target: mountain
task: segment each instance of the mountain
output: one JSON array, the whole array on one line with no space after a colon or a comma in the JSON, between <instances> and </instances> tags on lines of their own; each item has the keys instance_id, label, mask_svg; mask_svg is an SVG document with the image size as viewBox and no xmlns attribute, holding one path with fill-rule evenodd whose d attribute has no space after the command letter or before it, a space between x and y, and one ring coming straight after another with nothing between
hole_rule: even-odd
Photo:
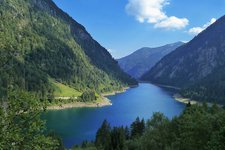
<instances>
[{"instance_id":1,"label":"mountain","mask_svg":"<svg viewBox=\"0 0 225 150\"><path fill-rule=\"evenodd\" d=\"M171 44L169 44L161 47L153 48L147 48L149 47L142 48L127 56L117 60L121 68L127 73L133 77L137 79L139 79L142 75L148 71L160 60L166 55L173 51L178 47L184 44L185 43L179 42Z\"/></svg>"},{"instance_id":2,"label":"mountain","mask_svg":"<svg viewBox=\"0 0 225 150\"><path fill-rule=\"evenodd\" d=\"M180 47L165 57L155 66L147 73L141 78L144 80L151 81L151 82L182 87L182 95L195 99L205 101L211 101L225 104L225 54L225 15L219 19L212 25L205 30L188 43Z\"/></svg>"},{"instance_id":3,"label":"mountain","mask_svg":"<svg viewBox=\"0 0 225 150\"><path fill-rule=\"evenodd\" d=\"M2 96L7 95L7 91L11 88L23 89L29 91L37 93L38 95L45 96L54 93L54 90L61 87L54 87L59 84L63 84L63 85L81 92L90 89L99 93L113 90L117 90L124 86L137 84L137 82L121 70L118 64L107 51L107 50L91 37L84 27L56 6L52 0L0 0L0 84L0 92Z\"/></svg>"}]
</instances>

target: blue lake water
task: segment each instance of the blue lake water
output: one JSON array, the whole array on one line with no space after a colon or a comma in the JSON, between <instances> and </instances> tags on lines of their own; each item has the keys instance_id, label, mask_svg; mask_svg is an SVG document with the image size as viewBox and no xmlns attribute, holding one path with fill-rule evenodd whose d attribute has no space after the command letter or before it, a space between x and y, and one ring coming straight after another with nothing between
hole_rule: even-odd
<instances>
[{"instance_id":1,"label":"blue lake water","mask_svg":"<svg viewBox=\"0 0 225 150\"><path fill-rule=\"evenodd\" d=\"M174 100L171 92L157 86L147 83L140 83L138 87L129 89L125 92L112 96L107 97L112 101L113 105L101 108L75 108L63 110L52 111L48 111L44 116L47 121L47 129L53 131L62 138L64 145L68 148L72 147L75 144L79 144L86 140L90 140L90 141L95 139L95 134L97 130L101 125L105 118L112 126L124 126L129 125L135 120L137 116L147 119L151 118L153 112L160 112L164 113L167 117L171 118L181 113L185 107L185 105Z\"/></svg>"}]
</instances>

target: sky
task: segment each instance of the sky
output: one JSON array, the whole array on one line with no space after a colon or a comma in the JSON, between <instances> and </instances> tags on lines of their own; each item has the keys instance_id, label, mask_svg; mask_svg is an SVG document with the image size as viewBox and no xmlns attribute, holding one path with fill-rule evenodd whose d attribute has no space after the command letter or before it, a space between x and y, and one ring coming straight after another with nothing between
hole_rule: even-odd
<instances>
[{"instance_id":1,"label":"sky","mask_svg":"<svg viewBox=\"0 0 225 150\"><path fill-rule=\"evenodd\" d=\"M218 19L225 14L225 0L53 0L58 6L86 28L86 29L91 35L97 41L111 53L114 58L121 58L143 47L155 47L179 41L183 41L186 42L191 40L195 36L217 20Z\"/></svg>"}]
</instances>

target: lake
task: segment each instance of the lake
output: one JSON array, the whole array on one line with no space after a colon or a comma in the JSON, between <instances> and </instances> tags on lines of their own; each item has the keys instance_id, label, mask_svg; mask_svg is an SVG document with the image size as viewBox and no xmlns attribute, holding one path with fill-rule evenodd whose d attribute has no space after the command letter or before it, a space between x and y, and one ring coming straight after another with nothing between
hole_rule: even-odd
<instances>
[{"instance_id":1,"label":"lake","mask_svg":"<svg viewBox=\"0 0 225 150\"><path fill-rule=\"evenodd\" d=\"M112 126L124 126L129 125L139 116L140 118L149 119L154 112L160 112L164 113L167 117L171 118L181 113L185 107L185 105L174 100L172 96L173 93L167 90L151 84L147 83L140 83L138 87L128 89L126 92L111 96L107 97L112 101L113 105L101 108L75 108L63 110L52 111L48 111L44 116L47 121L47 129L53 131L62 138L64 145L68 148L72 147L75 144L81 144L85 139L90 141L95 139L95 134L97 130L101 125L105 118Z\"/></svg>"}]
</instances>

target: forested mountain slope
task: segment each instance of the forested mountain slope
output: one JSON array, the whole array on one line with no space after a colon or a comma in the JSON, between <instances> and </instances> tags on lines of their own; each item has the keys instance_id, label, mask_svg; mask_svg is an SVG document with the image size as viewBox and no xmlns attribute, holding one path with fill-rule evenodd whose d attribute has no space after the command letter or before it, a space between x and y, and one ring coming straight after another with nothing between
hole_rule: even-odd
<instances>
[{"instance_id":1,"label":"forested mountain slope","mask_svg":"<svg viewBox=\"0 0 225 150\"><path fill-rule=\"evenodd\" d=\"M60 9L50 0L0 0L0 73L1 96L7 95L7 90L10 88L18 88L36 92L41 96L51 95L54 90L51 81L57 81L73 88L79 91L83 91L89 89L94 90L97 92L104 92L121 88L122 86L136 84L136 81L122 71L115 60L112 57L100 44L93 39L83 26L78 23Z\"/></svg>"},{"instance_id":2,"label":"forested mountain slope","mask_svg":"<svg viewBox=\"0 0 225 150\"><path fill-rule=\"evenodd\" d=\"M223 16L212 25L205 30L188 43L180 47L170 54L165 57L151 70L142 77L143 80L147 80L156 83L171 85L176 86L183 87L182 94L187 97L200 100L212 101L214 102L225 103L225 39L225 16Z\"/></svg>"}]
</instances>

